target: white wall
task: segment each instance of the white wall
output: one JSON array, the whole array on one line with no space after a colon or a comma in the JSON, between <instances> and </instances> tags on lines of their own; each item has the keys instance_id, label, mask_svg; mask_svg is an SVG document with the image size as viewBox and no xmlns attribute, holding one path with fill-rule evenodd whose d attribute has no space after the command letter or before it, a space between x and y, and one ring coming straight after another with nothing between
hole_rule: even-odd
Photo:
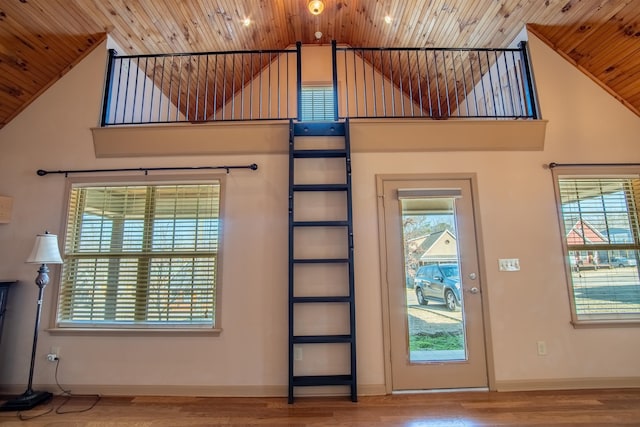
<instances>
[{"instance_id":1,"label":"white wall","mask_svg":"<svg viewBox=\"0 0 640 427\"><path fill-rule=\"evenodd\" d=\"M46 291L35 379L35 384L53 384L53 366L43 358L53 345L61 348L60 382L74 389L120 393L181 391L203 394L282 394L287 380L287 155L254 155L95 159L90 129L99 117L106 53L102 45L0 131L0 194L14 198L13 218L10 224L0 224L0 278L15 278L21 281L11 292L0 353L0 385L17 392L26 383L36 298L36 266L24 264L35 235L45 230L61 232L65 179L60 175L37 177L35 169L61 169L258 163L258 172L236 171L227 176L220 307L222 332L221 336L182 336L52 335L46 331L53 316L58 267L52 267L52 282ZM496 380L506 388L522 384L572 382L640 377L640 330L636 328L574 329L569 322L569 307L551 173L542 166L550 162L640 162L637 137L640 132L640 119L532 36L530 46L542 112L549 121L544 152L470 152L354 153L353 159L359 383L361 392L379 392L383 389L382 320L375 185L375 174L477 172L486 273ZM520 258L522 271L515 273L498 272L497 258ZM549 354L540 358L536 353L536 340L546 340Z\"/></svg>"}]
</instances>

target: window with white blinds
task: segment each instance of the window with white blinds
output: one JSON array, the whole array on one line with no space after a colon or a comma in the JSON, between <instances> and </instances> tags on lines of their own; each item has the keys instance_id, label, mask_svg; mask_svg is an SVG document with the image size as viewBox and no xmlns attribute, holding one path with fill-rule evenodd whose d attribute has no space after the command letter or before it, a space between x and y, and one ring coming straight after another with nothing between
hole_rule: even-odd
<instances>
[{"instance_id":1,"label":"window with white blinds","mask_svg":"<svg viewBox=\"0 0 640 427\"><path fill-rule=\"evenodd\" d=\"M214 180L196 184L122 185L97 186L71 185L64 251L64 260L58 306L57 327L124 328L216 327L216 274L218 263L220 220L220 181Z\"/></svg>"},{"instance_id":2,"label":"window with white blinds","mask_svg":"<svg viewBox=\"0 0 640 427\"><path fill-rule=\"evenodd\" d=\"M301 120L306 121L334 121L334 102L333 85L319 85L317 86L303 86L301 90Z\"/></svg>"},{"instance_id":3,"label":"window with white blinds","mask_svg":"<svg viewBox=\"0 0 640 427\"><path fill-rule=\"evenodd\" d=\"M640 199L640 177L636 175L575 176L558 174L557 179L560 211L564 235L565 256L569 272L573 319L575 323L630 321L640 321L640 279L638 267L640 263L640 228L639 221Z\"/></svg>"}]
</instances>

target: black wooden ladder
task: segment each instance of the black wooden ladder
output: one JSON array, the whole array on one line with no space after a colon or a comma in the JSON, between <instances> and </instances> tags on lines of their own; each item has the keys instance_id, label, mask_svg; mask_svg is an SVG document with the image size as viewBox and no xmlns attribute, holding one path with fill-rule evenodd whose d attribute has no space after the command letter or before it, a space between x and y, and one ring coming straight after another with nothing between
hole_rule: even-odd
<instances>
[{"instance_id":1,"label":"black wooden ladder","mask_svg":"<svg viewBox=\"0 0 640 427\"><path fill-rule=\"evenodd\" d=\"M288 401L293 404L295 387L314 386L349 386L352 401L357 402L355 308L354 285L354 263L351 164L349 134L349 119L344 122L290 122L289 135L289 374ZM333 305L336 310L348 309L348 313L341 312L350 324L340 334L309 334L298 331L294 324L296 307L302 310L310 305ZM313 360L312 353L323 345L336 345L349 352L350 366L335 367L336 371L320 375L314 374L306 375L296 372L305 370L302 358L302 348L309 353L308 359ZM306 192L305 201L322 203L334 192L344 194L344 205L339 211L346 213L346 218L317 218L317 214L309 218L301 218L303 214L294 212L294 208L304 212L296 198ZM328 161L340 162L344 158L344 181L329 183L325 182L299 183L297 176L305 174L305 169L300 165L296 169L296 159L308 159L303 161L307 167L316 163L321 171ZM309 256L302 253L315 243L303 234L307 231L344 236L344 247L341 240L336 243L339 248L339 256ZM314 293L301 290L306 280L313 276L318 277L316 268L328 267L340 264L338 278L341 283L331 283L330 289L342 289L336 294L319 291L316 285ZM313 319L321 326L333 319ZM316 145L306 143L314 139L322 142ZM345 144L335 144L343 139ZM315 310L316 315L325 310ZM316 209L326 214L325 209ZM344 235L338 229L346 230Z\"/></svg>"}]
</instances>

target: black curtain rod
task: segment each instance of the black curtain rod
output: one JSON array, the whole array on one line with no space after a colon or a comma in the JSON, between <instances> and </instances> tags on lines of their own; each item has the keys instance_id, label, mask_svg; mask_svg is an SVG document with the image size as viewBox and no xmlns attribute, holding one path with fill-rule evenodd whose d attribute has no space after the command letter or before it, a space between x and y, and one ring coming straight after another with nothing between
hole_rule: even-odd
<instances>
[{"instance_id":1,"label":"black curtain rod","mask_svg":"<svg viewBox=\"0 0 640 427\"><path fill-rule=\"evenodd\" d=\"M640 163L560 163L552 162L548 164L548 169L552 169L556 167L605 167L626 166L640 166Z\"/></svg>"},{"instance_id":2,"label":"black curtain rod","mask_svg":"<svg viewBox=\"0 0 640 427\"><path fill-rule=\"evenodd\" d=\"M47 171L47 170L40 169L36 172L38 176L44 176L50 174L64 174L66 178L70 174L86 173L109 172L132 172L130 171L143 172L146 176L149 171L164 171L187 170L215 170L224 169L228 174L231 169L243 169L258 170L258 165L254 163L250 165L230 166L208 166L186 167L166 167L144 168L126 168L104 169L67 170Z\"/></svg>"}]
</instances>

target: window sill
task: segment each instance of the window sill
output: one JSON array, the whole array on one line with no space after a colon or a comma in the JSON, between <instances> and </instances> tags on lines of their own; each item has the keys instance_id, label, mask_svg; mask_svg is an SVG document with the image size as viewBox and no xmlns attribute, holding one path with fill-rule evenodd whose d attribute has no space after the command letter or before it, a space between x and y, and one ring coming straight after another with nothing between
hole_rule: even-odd
<instances>
[{"instance_id":1,"label":"window sill","mask_svg":"<svg viewBox=\"0 0 640 427\"><path fill-rule=\"evenodd\" d=\"M138 328L80 328L67 327L63 328L50 328L46 330L52 335L68 335L91 336L201 336L218 336L222 333L222 328L168 328L162 329L158 328L154 329Z\"/></svg>"},{"instance_id":2,"label":"window sill","mask_svg":"<svg viewBox=\"0 0 640 427\"><path fill-rule=\"evenodd\" d=\"M594 320L572 321L571 323L575 329L603 328L611 328L634 327L640 327L640 319L630 320Z\"/></svg>"}]
</instances>

